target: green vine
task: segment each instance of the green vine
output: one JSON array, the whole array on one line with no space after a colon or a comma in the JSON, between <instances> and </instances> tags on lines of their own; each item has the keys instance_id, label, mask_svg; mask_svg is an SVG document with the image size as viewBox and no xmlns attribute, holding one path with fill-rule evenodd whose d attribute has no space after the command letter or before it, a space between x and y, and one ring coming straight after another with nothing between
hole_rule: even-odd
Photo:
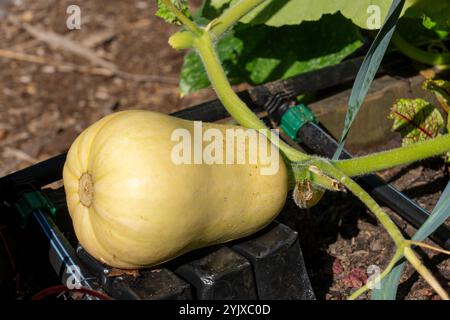
<instances>
[{"instance_id":1,"label":"green vine","mask_svg":"<svg viewBox=\"0 0 450 320\"><path fill-rule=\"evenodd\" d=\"M433 65L450 65L450 53L431 53L420 49L410 44L397 33L394 33L392 40L396 47L405 55L412 59L426 64Z\"/></svg>"},{"instance_id":2,"label":"green vine","mask_svg":"<svg viewBox=\"0 0 450 320\"><path fill-rule=\"evenodd\" d=\"M396 245L397 251L386 269L376 281L380 281L382 277L388 274L399 258L403 255L437 292L444 299L449 299L447 294L432 275L417 257L411 248L412 244L404 238L400 231L390 218L368 193L352 180L349 176L363 174L411 162L444 153L450 149L450 134L442 137L408 146L354 159L333 161L304 154L280 140L279 147L291 171L291 176L296 182L311 181L312 184L325 189L339 191L343 185L358 197L374 214L392 238ZM241 0L204 28L197 26L180 12L169 0L162 0L166 5L179 19L183 23L187 30L176 33L170 38L169 42L175 49L190 48L197 50L201 58L211 83L218 97L231 116L244 127L256 129L267 129L265 125L246 105L233 90L215 52L214 41L238 20L263 1L259 0ZM351 299L355 299L369 288L369 283L350 296ZM266 135L271 139L270 130Z\"/></svg>"},{"instance_id":3,"label":"green vine","mask_svg":"<svg viewBox=\"0 0 450 320\"><path fill-rule=\"evenodd\" d=\"M386 169L396 166L405 164L431 157L443 154L449 150L450 142L450 133L436 138L427 140L406 146L392 149L390 150L376 153L366 156L345 160L333 161L332 163L339 169L349 176L356 176Z\"/></svg>"}]
</instances>

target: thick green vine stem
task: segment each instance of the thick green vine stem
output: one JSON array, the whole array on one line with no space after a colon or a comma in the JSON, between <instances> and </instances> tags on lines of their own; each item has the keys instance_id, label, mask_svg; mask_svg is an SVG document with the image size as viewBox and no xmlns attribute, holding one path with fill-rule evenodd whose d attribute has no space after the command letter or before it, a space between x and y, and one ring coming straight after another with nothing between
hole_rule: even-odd
<instances>
[{"instance_id":1,"label":"thick green vine stem","mask_svg":"<svg viewBox=\"0 0 450 320\"><path fill-rule=\"evenodd\" d=\"M401 52L407 56L412 59L426 64L433 65L450 65L450 53L445 53L437 54L424 51L414 46L409 43L402 37L396 32L393 36L392 40L395 45Z\"/></svg>"},{"instance_id":2,"label":"thick green vine stem","mask_svg":"<svg viewBox=\"0 0 450 320\"><path fill-rule=\"evenodd\" d=\"M387 231L395 243L397 247L403 247L406 241L400 231L390 218L369 194L347 175L337 168L330 162L327 160L318 158L316 161L311 161L314 165L322 171L338 181L359 198L373 213Z\"/></svg>"},{"instance_id":3,"label":"thick green vine stem","mask_svg":"<svg viewBox=\"0 0 450 320\"><path fill-rule=\"evenodd\" d=\"M442 136L420 142L407 146L393 149L361 157L343 160L332 161L333 165L350 176L355 176L369 173L409 163L431 157L443 154L450 150L450 133Z\"/></svg>"}]
</instances>

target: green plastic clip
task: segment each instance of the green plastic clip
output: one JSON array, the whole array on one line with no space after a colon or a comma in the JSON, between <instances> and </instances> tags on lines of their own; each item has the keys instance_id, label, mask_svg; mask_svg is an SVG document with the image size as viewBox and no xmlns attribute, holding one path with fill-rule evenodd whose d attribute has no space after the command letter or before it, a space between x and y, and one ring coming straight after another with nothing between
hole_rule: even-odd
<instances>
[{"instance_id":1,"label":"green plastic clip","mask_svg":"<svg viewBox=\"0 0 450 320\"><path fill-rule=\"evenodd\" d=\"M34 210L39 209L43 210L47 212L54 217L56 216L56 209L52 203L39 191L31 191L23 193L20 197L18 201L14 205L19 214L20 223L22 228L26 228L29 216L31 215Z\"/></svg>"},{"instance_id":2,"label":"green plastic clip","mask_svg":"<svg viewBox=\"0 0 450 320\"><path fill-rule=\"evenodd\" d=\"M281 119L281 123L280 126L283 131L293 140L298 141L297 135L299 131L306 123L310 122L317 123L317 121L312 112L306 105L300 104L289 108L283 115Z\"/></svg>"}]
</instances>

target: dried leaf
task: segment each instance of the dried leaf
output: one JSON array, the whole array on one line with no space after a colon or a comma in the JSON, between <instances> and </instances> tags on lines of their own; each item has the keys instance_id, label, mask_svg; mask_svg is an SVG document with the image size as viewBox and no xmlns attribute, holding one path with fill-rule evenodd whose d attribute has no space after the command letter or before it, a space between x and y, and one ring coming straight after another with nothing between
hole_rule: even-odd
<instances>
[{"instance_id":1,"label":"dried leaf","mask_svg":"<svg viewBox=\"0 0 450 320\"><path fill-rule=\"evenodd\" d=\"M367 282L368 278L367 274L361 269L353 269L347 276L342 279L343 283L349 288L358 288L362 286Z\"/></svg>"},{"instance_id":2,"label":"dried leaf","mask_svg":"<svg viewBox=\"0 0 450 320\"><path fill-rule=\"evenodd\" d=\"M0 127L0 140L4 140L8 135L8 130L5 128Z\"/></svg>"},{"instance_id":3,"label":"dried leaf","mask_svg":"<svg viewBox=\"0 0 450 320\"><path fill-rule=\"evenodd\" d=\"M112 268L108 274L106 275L109 277L114 277L126 275L132 276L135 278L139 277L140 275L140 273L138 269L133 269L127 270L129 269L124 269Z\"/></svg>"},{"instance_id":4,"label":"dried leaf","mask_svg":"<svg viewBox=\"0 0 450 320\"><path fill-rule=\"evenodd\" d=\"M308 180L303 180L297 182L295 187L293 191L293 198L298 207L304 209L310 208L316 205L321 199L324 193L324 190L317 186L315 186Z\"/></svg>"},{"instance_id":5,"label":"dried leaf","mask_svg":"<svg viewBox=\"0 0 450 320\"><path fill-rule=\"evenodd\" d=\"M337 275L341 274L344 270L344 269L342 265L340 260L339 259L335 259L333 262L332 267L333 274Z\"/></svg>"},{"instance_id":6,"label":"dried leaf","mask_svg":"<svg viewBox=\"0 0 450 320\"><path fill-rule=\"evenodd\" d=\"M403 139L402 144L405 146L420 141L439 136L441 130L444 126L444 120L438 109L433 105L425 100L421 99L399 99L392 107L388 118L394 120L392 130L399 132Z\"/></svg>"}]
</instances>

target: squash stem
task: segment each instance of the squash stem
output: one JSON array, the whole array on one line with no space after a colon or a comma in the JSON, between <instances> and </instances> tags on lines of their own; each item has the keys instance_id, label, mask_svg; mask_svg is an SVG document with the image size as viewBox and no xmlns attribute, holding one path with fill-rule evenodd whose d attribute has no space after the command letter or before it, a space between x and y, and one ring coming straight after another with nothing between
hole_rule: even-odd
<instances>
[{"instance_id":1,"label":"squash stem","mask_svg":"<svg viewBox=\"0 0 450 320\"><path fill-rule=\"evenodd\" d=\"M315 161L310 161L324 173L337 180L346 187L364 203L373 213L387 231L398 247L404 247L405 240L400 231L390 218L369 194L347 175L327 160L323 159L318 159Z\"/></svg>"},{"instance_id":2,"label":"squash stem","mask_svg":"<svg viewBox=\"0 0 450 320\"><path fill-rule=\"evenodd\" d=\"M442 136L420 142L407 146L396 148L390 150L372 154L371 155L345 160L330 161L334 166L349 176L356 176L390 168L399 165L407 164L416 161L435 156L441 155L450 150L450 133Z\"/></svg>"},{"instance_id":3,"label":"squash stem","mask_svg":"<svg viewBox=\"0 0 450 320\"><path fill-rule=\"evenodd\" d=\"M187 29L196 35L200 35L202 34L202 30L191 20L179 10L173 4L170 0L162 0L163 4L168 8Z\"/></svg>"},{"instance_id":4,"label":"squash stem","mask_svg":"<svg viewBox=\"0 0 450 320\"><path fill-rule=\"evenodd\" d=\"M424 51L414 46L409 43L402 37L397 32L392 36L392 41L399 50L405 55L412 59L426 64L433 65L450 65L450 53L445 53L437 54Z\"/></svg>"}]
</instances>

